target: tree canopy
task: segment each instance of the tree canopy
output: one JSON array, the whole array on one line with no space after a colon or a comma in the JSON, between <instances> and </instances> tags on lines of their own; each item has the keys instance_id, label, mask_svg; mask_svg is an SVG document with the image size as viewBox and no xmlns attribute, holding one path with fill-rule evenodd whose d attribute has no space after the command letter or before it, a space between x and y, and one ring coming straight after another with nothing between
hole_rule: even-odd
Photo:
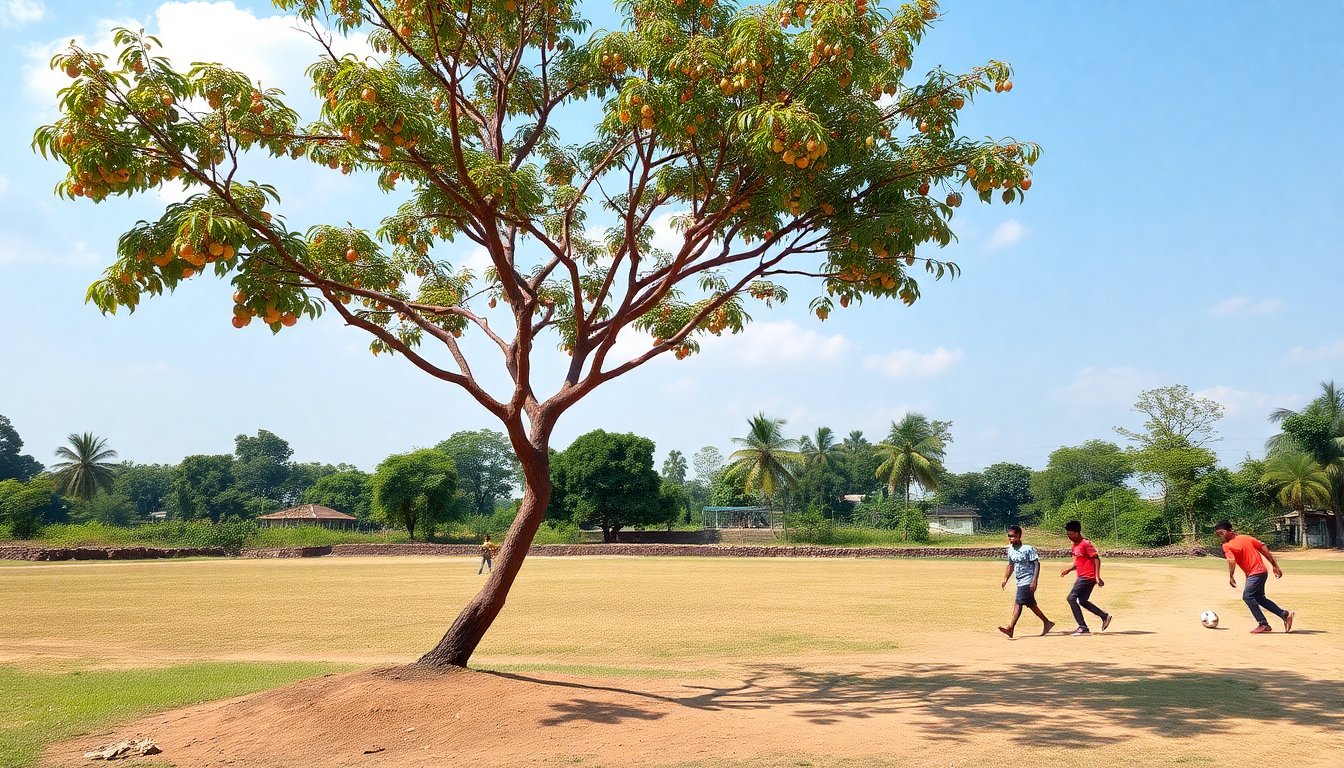
<instances>
[{"instance_id":1,"label":"tree canopy","mask_svg":"<svg viewBox=\"0 0 1344 768\"><path fill-rule=\"evenodd\" d=\"M464 664L501 607L549 502L548 441L560 416L602 385L661 355L693 355L707 336L743 331L754 307L770 307L789 298L784 279L806 291L818 319L869 298L916 302L922 277L955 276L959 267L936 256L955 237L950 222L966 191L984 202L1023 200L1040 149L1018 139L971 139L958 130L962 111L983 95L1012 90L1011 67L993 60L964 72L912 71L916 47L939 17L933 0L888 9L868 0L822 0L739 6L730 2L627 0L618 5L622 27L590 35L574 0L508 0L505 7L458 0L274 0L309 24L319 43L335 32L365 31L377 56L362 60L324 47L309 71L322 111L305 124L278 92L224 66L199 62L181 70L159 55L159 41L139 31L117 29L111 55L73 45L51 62L72 79L60 95L60 117L35 132L34 148L68 167L57 194L95 202L149 192L172 180L188 195L122 236L115 261L87 295L105 313L128 308L205 273L233 282L232 324L241 328L258 319L274 333L327 311L371 335L373 353L394 352L439 380L458 386L502 424L525 473L522 507L493 573L425 662ZM402 206L372 229L334 220L292 223L283 216L280 188L247 178L247 158L257 154L303 160L404 195ZM473 334L500 363L508 384L494 392L477 376L464 335ZM475 272L447 258L450 241L483 247L490 267ZM533 357L549 346L567 355L558 378L544 380ZM677 234L671 250L654 248L651 221L669 215ZM616 340L640 333L647 346L623 357ZM597 116L588 135L557 129Z\"/></svg>"},{"instance_id":2,"label":"tree canopy","mask_svg":"<svg viewBox=\"0 0 1344 768\"><path fill-rule=\"evenodd\" d=\"M374 518L386 524L405 527L413 541L418 525L427 537L435 523L444 519L451 513L457 488L457 476L451 458L436 449L423 449L409 453L390 456L379 464L371 480Z\"/></svg>"},{"instance_id":3,"label":"tree canopy","mask_svg":"<svg viewBox=\"0 0 1344 768\"><path fill-rule=\"evenodd\" d=\"M595 430L579 437L552 460L551 469L555 491L552 501L552 516L568 520L578 525L594 525L600 527L605 541L614 541L617 533L624 527L668 522L677 515L676 498L661 495L661 479L653 467L654 443L647 438L632 434L609 433L603 430Z\"/></svg>"},{"instance_id":4,"label":"tree canopy","mask_svg":"<svg viewBox=\"0 0 1344 768\"><path fill-rule=\"evenodd\" d=\"M23 441L9 419L0 414L0 481L11 480L25 482L43 470L43 465L31 456L20 453L23 446Z\"/></svg>"},{"instance_id":5,"label":"tree canopy","mask_svg":"<svg viewBox=\"0 0 1344 768\"><path fill-rule=\"evenodd\" d=\"M499 431L483 430L457 432L435 447L452 458L458 477L459 486L474 514L487 517L493 513L498 499L507 500L520 474L520 466L506 436Z\"/></svg>"}]
</instances>

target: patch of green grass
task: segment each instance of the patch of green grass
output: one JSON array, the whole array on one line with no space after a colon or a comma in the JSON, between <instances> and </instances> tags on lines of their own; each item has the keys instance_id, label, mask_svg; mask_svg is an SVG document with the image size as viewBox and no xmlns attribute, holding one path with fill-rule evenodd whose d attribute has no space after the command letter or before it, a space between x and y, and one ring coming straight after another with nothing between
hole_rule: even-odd
<instances>
[{"instance_id":1,"label":"patch of green grass","mask_svg":"<svg viewBox=\"0 0 1344 768\"><path fill-rule=\"evenodd\" d=\"M314 676L347 669L338 665L319 663L204 663L152 669L112 670L91 670L51 673L29 671L0 666L0 730L0 765L19 768L35 764L44 745L159 711L256 692Z\"/></svg>"}]
</instances>

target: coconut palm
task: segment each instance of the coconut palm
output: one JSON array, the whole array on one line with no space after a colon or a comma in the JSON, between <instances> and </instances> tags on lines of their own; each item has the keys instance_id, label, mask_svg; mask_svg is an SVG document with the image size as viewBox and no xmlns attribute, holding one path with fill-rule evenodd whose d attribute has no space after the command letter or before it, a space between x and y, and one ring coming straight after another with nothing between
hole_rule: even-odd
<instances>
[{"instance_id":1,"label":"coconut palm","mask_svg":"<svg viewBox=\"0 0 1344 768\"><path fill-rule=\"evenodd\" d=\"M748 493L759 493L764 502L768 505L781 488L792 487L796 482L794 472L801 463L802 456L796 451L797 441L783 436L784 419L771 419L760 413L749 420L749 432L745 438L733 438L733 442L743 447L729 456L730 463L726 470L732 479L741 483Z\"/></svg>"},{"instance_id":2,"label":"coconut palm","mask_svg":"<svg viewBox=\"0 0 1344 768\"><path fill-rule=\"evenodd\" d=\"M1281 503L1297 512L1302 528L1302 538L1301 545L1305 548L1309 546L1306 529L1304 511L1307 504L1328 504L1331 499L1331 476L1309 453L1298 450L1283 450L1268 457L1265 462L1265 469L1261 480L1275 491Z\"/></svg>"},{"instance_id":3,"label":"coconut palm","mask_svg":"<svg viewBox=\"0 0 1344 768\"><path fill-rule=\"evenodd\" d=\"M886 482L890 491L894 492L897 487L903 487L906 506L910 503L910 486L915 483L928 490L937 490L940 478L947 472L942 463L945 456L946 445L950 440L947 423L932 421L922 414L910 412L899 421L894 421L887 438L874 447L881 461L876 472L877 478Z\"/></svg>"},{"instance_id":4,"label":"coconut palm","mask_svg":"<svg viewBox=\"0 0 1344 768\"><path fill-rule=\"evenodd\" d=\"M817 480L818 503L824 503L825 498L830 495L833 479L841 459L842 449L836 441L834 433L830 428L822 426L813 435L800 438L798 445L803 464L810 472L814 472Z\"/></svg>"},{"instance_id":5,"label":"coconut palm","mask_svg":"<svg viewBox=\"0 0 1344 768\"><path fill-rule=\"evenodd\" d=\"M51 467L60 493L87 501L95 496L99 490L109 491L120 466L113 461L117 456L117 452L108 448L104 438L97 437L91 433L73 434L68 435L69 447L63 446L54 451L57 458L64 460Z\"/></svg>"},{"instance_id":6,"label":"coconut palm","mask_svg":"<svg viewBox=\"0 0 1344 768\"><path fill-rule=\"evenodd\" d=\"M843 440L841 446L846 453L852 456L857 454L864 449L870 447L868 440L864 436L862 430L852 430Z\"/></svg>"},{"instance_id":7,"label":"coconut palm","mask_svg":"<svg viewBox=\"0 0 1344 768\"><path fill-rule=\"evenodd\" d=\"M839 448L831 428L822 426L818 428L814 434L800 439L799 443L800 451L806 464L810 466L818 466L829 467L834 465Z\"/></svg>"},{"instance_id":8,"label":"coconut palm","mask_svg":"<svg viewBox=\"0 0 1344 768\"><path fill-rule=\"evenodd\" d=\"M1285 423L1285 431L1269 439L1266 447L1271 454L1283 451L1301 450L1308 454L1327 474L1330 493L1329 499L1324 503L1333 509L1335 517L1335 537L1337 544L1344 544L1344 391L1332 381L1321 382L1321 393L1299 412L1281 407L1270 414L1269 420L1273 423ZM1288 430L1290 420L1305 420L1304 429Z\"/></svg>"}]
</instances>

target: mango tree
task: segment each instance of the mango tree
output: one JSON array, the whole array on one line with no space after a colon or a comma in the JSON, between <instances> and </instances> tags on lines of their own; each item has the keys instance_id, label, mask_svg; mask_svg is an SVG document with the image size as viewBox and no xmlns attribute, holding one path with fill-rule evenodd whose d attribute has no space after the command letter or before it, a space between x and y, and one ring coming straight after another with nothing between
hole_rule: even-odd
<instances>
[{"instance_id":1,"label":"mango tree","mask_svg":"<svg viewBox=\"0 0 1344 768\"><path fill-rule=\"evenodd\" d=\"M949 223L966 190L984 202L1021 200L1040 149L1027 141L969 139L958 132L959 116L978 96L1012 90L1010 66L993 60L966 73L910 71L915 48L939 17L932 0L887 9L876 0L805 0L741 6L721 0L620 0L621 29L591 33L574 0L274 0L326 43L330 31L365 33L379 57L365 61L327 51L308 69L322 112L305 125L277 92L223 66L199 63L180 70L160 55L157 39L120 29L111 55L72 46L52 61L73 80L60 94L61 117L35 133L35 148L69 167L57 195L94 202L143 193L175 179L191 196L122 236L115 261L87 295L104 313L128 308L202 274L233 281L234 304L219 311L240 328L258 321L274 333L328 311L372 336L373 353L393 353L466 394L499 420L524 469L523 503L489 580L422 662L463 666L504 604L551 496L547 451L558 418L594 390L663 354L681 359L698 351L705 335L742 332L750 306L783 303L789 286L806 285L817 318L870 298L914 302L921 295L917 275L956 276L957 266L933 255L954 237ZM293 157L404 195L406 201L374 231L324 221L299 229L285 220L275 186L240 180L239 167L250 152ZM483 338L510 379L506 392L487 391L464 347L464 333ZM448 260L449 244L464 241L484 249L491 265L478 275ZM533 363L556 348L568 361L557 381L540 381ZM676 247L655 248L651 221L672 213ZM616 340L635 331L645 335L647 350L620 358ZM567 127L586 119L584 136Z\"/></svg>"}]
</instances>

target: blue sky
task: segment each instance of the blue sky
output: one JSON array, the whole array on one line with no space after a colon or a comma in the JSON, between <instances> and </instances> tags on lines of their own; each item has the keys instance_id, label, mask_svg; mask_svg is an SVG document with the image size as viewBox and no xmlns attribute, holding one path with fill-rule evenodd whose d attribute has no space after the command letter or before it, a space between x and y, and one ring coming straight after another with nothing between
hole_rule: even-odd
<instances>
[{"instance_id":1,"label":"blue sky","mask_svg":"<svg viewBox=\"0 0 1344 768\"><path fill-rule=\"evenodd\" d=\"M634 432L654 438L660 453L715 445L726 453L756 411L787 419L789 433L861 429L875 442L909 409L954 423L948 466L959 473L1005 460L1042 468L1051 449L1095 438L1120 440L1111 427L1140 425L1130 406L1142 389L1180 383L1226 406L1216 449L1226 464L1261 453L1271 409L1304 405L1325 379L1344 379L1344 331L1337 306L1344 273L1343 133L1344 3L946 3L943 18L917 53L915 67L963 70L994 57L1015 66L1013 93L983 97L964 112L969 134L1035 140L1045 149L1026 205L962 206L953 222L961 241L943 252L965 270L957 281L927 285L914 308L871 302L815 322L803 291L781 309L757 308L748 334L707 342L705 353L680 362L663 358L599 391L564 417L555 435L558 448L593 428ZM133 316L104 317L82 297L112 258L118 236L138 219L157 216L167 198L68 203L51 195L61 169L29 151L33 128L53 118L54 91L63 78L45 70L50 55L73 37L106 48L110 25L139 25L195 57L220 60L285 89L308 117L314 112L301 72L317 53L268 3L90 2L0 0L0 82L10 107L0 112L0 411L14 422L32 455L47 463L69 432L94 431L130 461L175 463L188 454L229 452L235 435L267 428L290 441L300 461L348 462L369 469L388 454L433 444L455 431L495 426L471 399L395 358L370 356L367 337L328 316L273 337L263 328L232 329L227 283L195 280L172 296L146 301ZM289 224L301 229L318 222L372 224L397 201L344 177L287 163L255 164L255 178L278 178ZM446 256L471 262L470 248Z\"/></svg>"}]
</instances>

